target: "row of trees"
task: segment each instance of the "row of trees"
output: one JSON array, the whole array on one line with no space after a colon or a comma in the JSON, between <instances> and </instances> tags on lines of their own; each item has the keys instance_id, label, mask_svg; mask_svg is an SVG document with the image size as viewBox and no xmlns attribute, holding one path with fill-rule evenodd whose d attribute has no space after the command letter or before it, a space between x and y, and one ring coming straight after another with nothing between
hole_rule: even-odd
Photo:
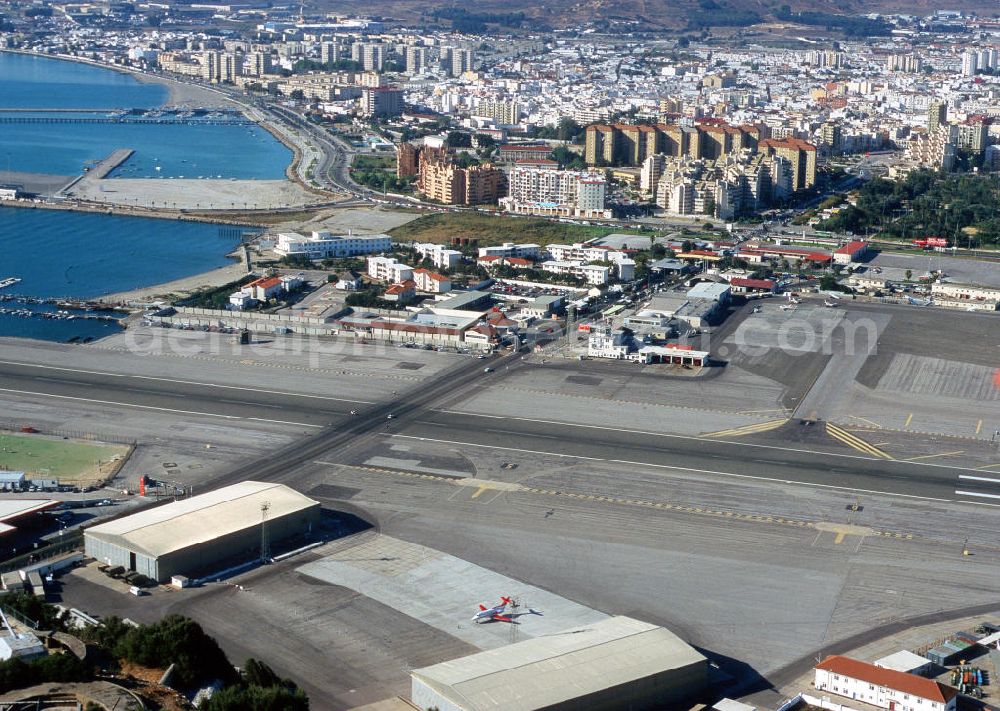
<instances>
[{"instance_id":1,"label":"row of trees","mask_svg":"<svg viewBox=\"0 0 1000 711\"><path fill-rule=\"evenodd\" d=\"M847 206L831 218L821 223L819 227L826 230L858 233L875 232L887 236L906 240L927 236L941 236L951 239L953 243L971 247L989 244L1000 244L1000 175L951 175L930 171L919 171L910 174L905 180L896 182L884 179L871 180L861 188L855 205Z\"/></svg>"}]
</instances>

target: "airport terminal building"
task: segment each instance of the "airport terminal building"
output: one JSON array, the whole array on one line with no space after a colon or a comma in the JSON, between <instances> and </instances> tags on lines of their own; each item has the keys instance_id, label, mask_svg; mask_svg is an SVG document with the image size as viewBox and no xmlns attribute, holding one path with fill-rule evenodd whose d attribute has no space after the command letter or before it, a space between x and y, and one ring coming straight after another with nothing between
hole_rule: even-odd
<instances>
[{"instance_id":1,"label":"airport terminal building","mask_svg":"<svg viewBox=\"0 0 1000 711\"><path fill-rule=\"evenodd\" d=\"M267 505L267 532L270 542L309 532L319 519L321 504L283 485L263 482L246 481L204 494L147 510L89 528L84 533L86 555L112 566L120 566L161 582L168 582L173 575L189 575L237 557L249 560L260 554L263 505Z\"/></svg>"},{"instance_id":2,"label":"airport terminal building","mask_svg":"<svg viewBox=\"0 0 1000 711\"><path fill-rule=\"evenodd\" d=\"M441 711L528 711L540 708L549 711L630 709L634 710L670 708L698 697L707 687L708 662L705 657L667 629L626 617L619 616L557 634L539 637L420 669L411 672L411 701L421 709L435 708Z\"/></svg>"}]
</instances>

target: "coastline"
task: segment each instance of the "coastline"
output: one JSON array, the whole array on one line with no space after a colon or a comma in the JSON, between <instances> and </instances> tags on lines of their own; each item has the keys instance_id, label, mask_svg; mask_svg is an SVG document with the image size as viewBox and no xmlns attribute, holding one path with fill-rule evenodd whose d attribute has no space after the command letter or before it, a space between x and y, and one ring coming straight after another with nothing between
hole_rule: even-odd
<instances>
[{"instance_id":1,"label":"coastline","mask_svg":"<svg viewBox=\"0 0 1000 711\"><path fill-rule=\"evenodd\" d=\"M221 91L165 75L143 71L139 69L104 63L78 56L59 54L49 54L4 48L1 52L79 63L128 75L138 82L166 86L168 93L167 100L159 106L218 107L237 108L244 116L269 133L272 137L291 151L292 155L291 161L284 168L285 179L310 194L334 199L342 195L318 188L310 184L299 175L299 169L304 158L303 149L296 140L273 121L250 105L226 95ZM147 207L154 212L156 208Z\"/></svg>"},{"instance_id":2,"label":"coastline","mask_svg":"<svg viewBox=\"0 0 1000 711\"><path fill-rule=\"evenodd\" d=\"M201 288L218 287L234 281L248 273L241 259L230 264L193 275L158 284L113 293L93 298L94 302L108 305L128 307L135 302L147 302L164 300L168 297L179 294L188 294Z\"/></svg>"}]
</instances>

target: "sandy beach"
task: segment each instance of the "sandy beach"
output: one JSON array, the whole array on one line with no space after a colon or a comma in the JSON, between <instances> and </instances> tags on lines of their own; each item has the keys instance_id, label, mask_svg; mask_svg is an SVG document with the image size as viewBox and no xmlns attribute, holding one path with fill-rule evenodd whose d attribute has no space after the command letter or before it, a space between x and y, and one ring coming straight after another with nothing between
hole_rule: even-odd
<instances>
[{"instance_id":1,"label":"sandy beach","mask_svg":"<svg viewBox=\"0 0 1000 711\"><path fill-rule=\"evenodd\" d=\"M105 295L94 300L102 303L118 305L128 305L134 303L145 303L164 300L170 296L186 295L196 290L208 287L217 287L237 280L247 273L242 261L235 261L231 264L203 273L157 285Z\"/></svg>"}]
</instances>

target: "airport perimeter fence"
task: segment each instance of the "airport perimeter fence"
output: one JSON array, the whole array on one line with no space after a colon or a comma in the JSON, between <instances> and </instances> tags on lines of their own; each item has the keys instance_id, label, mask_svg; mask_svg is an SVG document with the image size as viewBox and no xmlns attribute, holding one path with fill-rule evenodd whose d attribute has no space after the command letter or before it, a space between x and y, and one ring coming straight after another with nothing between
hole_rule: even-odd
<instances>
[{"instance_id":1,"label":"airport perimeter fence","mask_svg":"<svg viewBox=\"0 0 1000 711\"><path fill-rule=\"evenodd\" d=\"M9 559L0 563L0 574L19 570L27 566L41 562L81 548L83 544L84 535L81 529L65 532L58 540L41 547Z\"/></svg>"},{"instance_id":2,"label":"airport perimeter fence","mask_svg":"<svg viewBox=\"0 0 1000 711\"><path fill-rule=\"evenodd\" d=\"M38 434L61 437L68 439L91 441L97 443L118 444L135 446L139 443L135 438L109 433L100 433L80 430L58 429L49 429L41 426L10 420L0 420L0 432L6 432L32 434Z\"/></svg>"}]
</instances>

